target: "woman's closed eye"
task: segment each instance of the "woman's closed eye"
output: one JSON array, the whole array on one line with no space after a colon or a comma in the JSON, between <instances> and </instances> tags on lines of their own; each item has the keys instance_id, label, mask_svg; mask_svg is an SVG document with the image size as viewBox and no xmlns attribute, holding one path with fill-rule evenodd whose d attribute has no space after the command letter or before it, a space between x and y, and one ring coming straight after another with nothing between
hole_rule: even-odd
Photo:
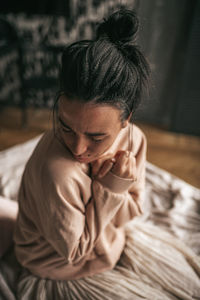
<instances>
[{"instance_id":1,"label":"woman's closed eye","mask_svg":"<svg viewBox=\"0 0 200 300\"><path fill-rule=\"evenodd\" d=\"M89 137L93 142L98 143L102 142L105 138L96 138L91 136ZM61 126L62 131L68 133L74 133L75 134L72 130L72 129L64 127Z\"/></svg>"},{"instance_id":2,"label":"woman's closed eye","mask_svg":"<svg viewBox=\"0 0 200 300\"><path fill-rule=\"evenodd\" d=\"M73 132L70 128L62 127L61 128L62 130L67 133L72 132Z\"/></svg>"},{"instance_id":3,"label":"woman's closed eye","mask_svg":"<svg viewBox=\"0 0 200 300\"><path fill-rule=\"evenodd\" d=\"M98 139L92 138L91 137L92 141L94 141L95 143L99 143L103 141L104 141L105 138Z\"/></svg>"},{"instance_id":4,"label":"woman's closed eye","mask_svg":"<svg viewBox=\"0 0 200 300\"><path fill-rule=\"evenodd\" d=\"M60 127L62 131L69 134L69 133L75 135L77 134L69 127L65 124L63 124L63 121L59 118L60 123ZM88 138L93 142L96 143L100 143L104 141L107 137L107 136L100 137L98 136L94 137L96 136L92 136L88 134Z\"/></svg>"}]
</instances>

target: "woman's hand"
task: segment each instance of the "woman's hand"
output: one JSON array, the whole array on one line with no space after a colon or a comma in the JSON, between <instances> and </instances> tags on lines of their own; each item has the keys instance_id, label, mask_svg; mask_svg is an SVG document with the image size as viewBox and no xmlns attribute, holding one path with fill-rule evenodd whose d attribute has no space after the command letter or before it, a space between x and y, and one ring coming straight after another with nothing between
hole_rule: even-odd
<instances>
[{"instance_id":1,"label":"woman's hand","mask_svg":"<svg viewBox=\"0 0 200 300\"><path fill-rule=\"evenodd\" d=\"M118 151L114 157L109 157L109 156L103 159L96 160L96 161L92 163L92 175L98 178L102 178L103 177L110 171L114 174L122 178L129 179L136 181L136 160L132 153L128 151L124 151L120 150L122 151Z\"/></svg>"}]
</instances>

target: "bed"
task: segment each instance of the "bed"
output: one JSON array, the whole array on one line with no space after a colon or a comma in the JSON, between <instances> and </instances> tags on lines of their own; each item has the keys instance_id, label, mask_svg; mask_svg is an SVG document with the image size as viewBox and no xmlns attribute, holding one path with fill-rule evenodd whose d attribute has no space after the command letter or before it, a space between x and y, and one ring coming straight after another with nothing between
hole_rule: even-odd
<instances>
[{"instance_id":1,"label":"bed","mask_svg":"<svg viewBox=\"0 0 200 300\"><path fill-rule=\"evenodd\" d=\"M200 190L190 185L189 184L152 164L148 162L146 164L146 189L144 195L144 213L142 217L145 222L150 223L163 228L172 234L177 237L193 250L200 259ZM12 235L13 229L18 207L17 202L17 194L25 164L32 152L41 137L41 135L29 141L0 152L0 224L1 228L0 245L0 299L12 300L16 298L16 281L20 271L20 267L15 259L13 250Z\"/></svg>"}]
</instances>

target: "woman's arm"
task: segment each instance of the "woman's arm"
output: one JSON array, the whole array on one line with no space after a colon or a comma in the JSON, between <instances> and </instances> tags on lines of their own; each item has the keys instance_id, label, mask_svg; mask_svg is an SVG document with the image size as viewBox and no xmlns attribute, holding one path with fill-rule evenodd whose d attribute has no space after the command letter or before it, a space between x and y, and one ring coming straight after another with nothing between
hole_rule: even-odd
<instances>
[{"instance_id":1,"label":"woman's arm","mask_svg":"<svg viewBox=\"0 0 200 300\"><path fill-rule=\"evenodd\" d=\"M137 202L138 196L134 200L134 195L140 195L141 184L144 180L145 157L146 153L146 144L144 139L135 156L137 172L133 177L137 176L137 182L133 182L132 178L125 178L118 176L111 172L109 172L102 178L95 177L84 189L90 189L90 198L85 205L80 190L79 183L70 176L60 176L57 182L48 177L49 170L45 176L45 182L43 185L43 198L47 204L38 212L39 214L42 234L52 245L61 256L65 257L68 262L76 263L83 257L89 255L93 249L102 231L111 223L115 226L120 227L141 213L140 207Z\"/></svg>"},{"instance_id":2,"label":"woman's arm","mask_svg":"<svg viewBox=\"0 0 200 300\"><path fill-rule=\"evenodd\" d=\"M49 206L41 207L39 212L40 222L39 222L42 235L46 238L61 256L65 257L69 263L76 263L84 257L91 253L101 233L105 228L113 219L120 208L127 200L127 196L131 199L131 195L127 193L127 187L124 191L116 192L111 190L96 180L92 180L92 193L91 197L86 205L84 205L77 182L67 178L65 184L55 184L49 182L48 186L44 186L44 197L48 200ZM127 221L135 215L139 214L137 207L132 199L135 211L132 209L131 217L128 217Z\"/></svg>"}]
</instances>

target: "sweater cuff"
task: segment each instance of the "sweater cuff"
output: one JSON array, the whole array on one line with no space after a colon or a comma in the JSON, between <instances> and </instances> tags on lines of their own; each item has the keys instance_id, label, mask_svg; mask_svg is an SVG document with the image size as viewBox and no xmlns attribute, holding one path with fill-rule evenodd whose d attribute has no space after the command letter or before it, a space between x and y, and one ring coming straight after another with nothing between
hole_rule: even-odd
<instances>
[{"instance_id":1,"label":"sweater cuff","mask_svg":"<svg viewBox=\"0 0 200 300\"><path fill-rule=\"evenodd\" d=\"M123 178L118 176L114 174L110 171L104 177L100 178L96 178L96 180L102 184L105 187L116 193L122 193L129 190L129 187L133 184L134 180L130 179Z\"/></svg>"}]
</instances>

